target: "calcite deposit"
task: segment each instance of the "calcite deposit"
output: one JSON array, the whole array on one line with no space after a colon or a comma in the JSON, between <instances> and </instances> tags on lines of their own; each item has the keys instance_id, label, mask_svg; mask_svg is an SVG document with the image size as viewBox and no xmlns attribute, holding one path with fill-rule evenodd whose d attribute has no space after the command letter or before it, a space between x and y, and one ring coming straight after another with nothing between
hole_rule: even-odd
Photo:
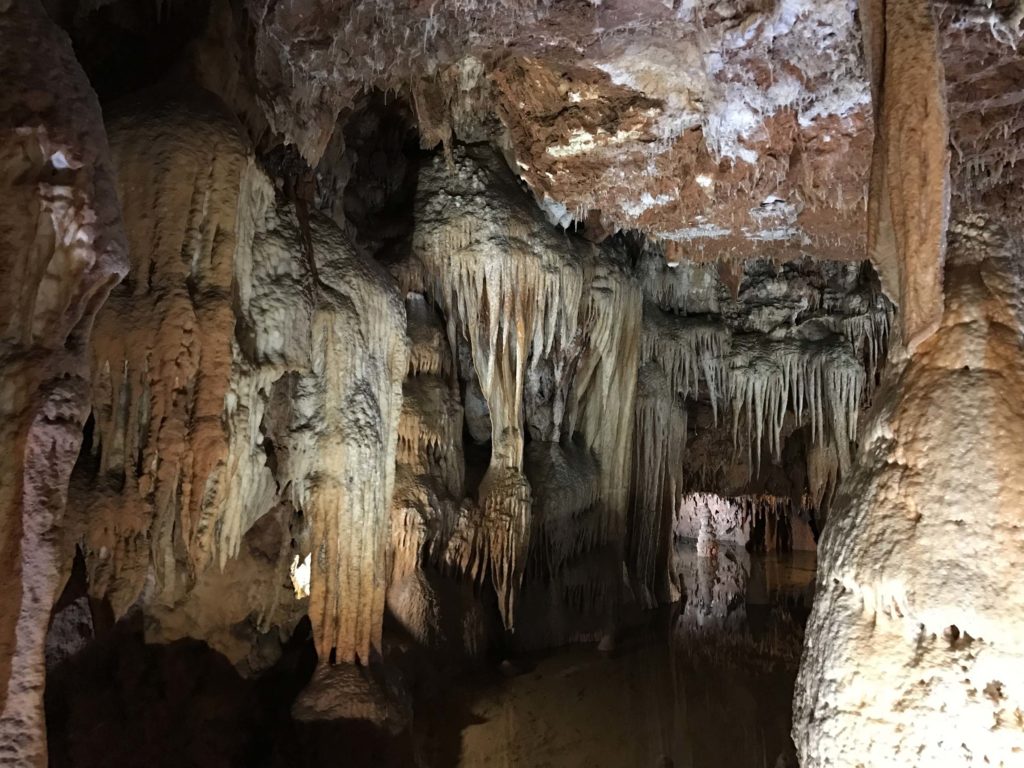
<instances>
[{"instance_id":1,"label":"calcite deposit","mask_svg":"<svg viewBox=\"0 0 1024 768\"><path fill-rule=\"evenodd\" d=\"M497 739L470 716L511 717L506 710L463 702L456 679L495 667L510 681L556 645L594 641L612 666L620 642L638 675L634 631L670 604L672 636L693 660L725 648L794 677L807 595L790 596L785 635L754 633L790 567L803 574L821 543L821 565L795 693L793 745L765 736L757 759L783 766L795 749L803 767L935 764L1015 765L1024 749L1019 517L1022 489L1021 155L1024 5L1008 0L495 0L234 0L157 2L0 0L0 159L2 267L0 525L0 764L93 764L109 740L111 760L152 764L164 743L217 743L196 764L302 765L400 750L399 766L526 760L512 725ZM668 708L661 731L639 723L636 748L554 747L565 765L714 759L680 744L675 693L666 687L643 704ZM116 709L144 718L151 706L155 722L123 734L105 722ZM539 692L571 711L573 693L531 682L507 690ZM466 737L439 745L428 724L441 719Z\"/></svg>"},{"instance_id":2,"label":"calcite deposit","mask_svg":"<svg viewBox=\"0 0 1024 768\"><path fill-rule=\"evenodd\" d=\"M1013 575L1019 566L1020 469L1024 419L1016 395L1021 377L1021 221L1015 149L1002 141L1019 129L1018 114L1001 106L1021 83L1019 14L1011 8L942 7L937 15L917 16L928 23L927 36L916 38L914 57L932 64L899 72L900 90L930 87L940 61L940 93L949 105L948 139L952 152L948 226L928 260L934 266L945 251L942 299L927 306L938 327L904 362L891 368L862 435L856 464L823 537L819 592L811 619L795 701L795 739L805 766L940 764L1010 766L1020 761L1024 740L1020 716L1022 632L1017 617L1021 602ZM896 96L891 110L905 107Z\"/></svg>"}]
</instances>

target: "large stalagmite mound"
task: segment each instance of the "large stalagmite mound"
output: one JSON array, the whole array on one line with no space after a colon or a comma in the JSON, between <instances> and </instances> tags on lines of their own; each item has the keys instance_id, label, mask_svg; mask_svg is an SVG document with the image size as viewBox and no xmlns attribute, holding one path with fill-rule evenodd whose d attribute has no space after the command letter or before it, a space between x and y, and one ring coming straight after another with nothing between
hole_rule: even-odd
<instances>
[{"instance_id":1,"label":"large stalagmite mound","mask_svg":"<svg viewBox=\"0 0 1024 768\"><path fill-rule=\"evenodd\" d=\"M822 541L823 572L801 673L801 692L797 698L797 743L809 765L859 765L869 755L871 765L905 765L909 762L1012 766L1020 757L1024 667L1021 614L1024 597L1017 577L1024 551L1019 522L1024 495L1024 414L1018 394L1022 386L1019 244L989 220L974 218L952 225L946 272L946 310L939 329L883 393L863 436L857 470L843 489L842 514L833 517Z\"/></svg>"}]
</instances>

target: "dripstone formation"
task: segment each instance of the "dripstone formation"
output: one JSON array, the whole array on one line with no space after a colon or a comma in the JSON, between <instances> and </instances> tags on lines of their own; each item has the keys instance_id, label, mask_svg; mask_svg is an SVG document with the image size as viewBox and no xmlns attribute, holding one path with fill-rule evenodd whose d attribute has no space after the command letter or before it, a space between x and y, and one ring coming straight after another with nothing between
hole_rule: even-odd
<instances>
[{"instance_id":1,"label":"dripstone formation","mask_svg":"<svg viewBox=\"0 0 1024 768\"><path fill-rule=\"evenodd\" d=\"M793 743L802 766L1014 765L1024 753L1024 598L1015 578L1024 557L1024 352L1021 141L1024 76L1021 3L911 0L760 0L236 1L0 0L0 278L0 585L0 765L74 764L74 706L45 697L108 658L147 658L132 675L201 648L216 669L276 724L266 760L300 760L280 744L316 743L317 724L355 720L423 758L413 725L425 689L498 660L581 641L610 649L632 616L678 602L686 630L731 631L750 565L725 551L818 551L818 577L794 698ZM253 756L213 757L210 765L242 765ZM130 689L122 665L108 691Z\"/></svg>"}]
</instances>

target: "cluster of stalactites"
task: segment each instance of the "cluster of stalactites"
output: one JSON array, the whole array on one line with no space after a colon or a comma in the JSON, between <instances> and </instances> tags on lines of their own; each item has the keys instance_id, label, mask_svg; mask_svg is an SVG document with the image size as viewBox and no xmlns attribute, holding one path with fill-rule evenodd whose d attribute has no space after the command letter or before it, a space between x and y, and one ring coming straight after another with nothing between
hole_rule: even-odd
<instances>
[{"instance_id":1,"label":"cluster of stalactites","mask_svg":"<svg viewBox=\"0 0 1024 768\"><path fill-rule=\"evenodd\" d=\"M720 406L727 396L727 372L726 356L731 347L731 332L724 324L702 317L687 317L668 314L648 302L644 308L644 329L642 338L640 362L642 366L655 361L667 375L668 390L685 398L697 398L702 379L717 422Z\"/></svg>"},{"instance_id":2,"label":"cluster of stalactites","mask_svg":"<svg viewBox=\"0 0 1024 768\"><path fill-rule=\"evenodd\" d=\"M725 325L704 319L670 315L650 305L646 307L641 359L642 365L658 364L666 376L668 391L683 398L695 399L705 391L716 418L720 409L731 411L735 451L746 445L747 466L756 473L765 441L774 460L781 458L782 438L788 413L794 415L797 424L809 423L814 444L834 443L843 467L850 465L849 443L856 438L857 416L867 377L852 343L840 338L814 342L785 339L775 340L759 335L733 335ZM881 341L867 344L871 358L877 364Z\"/></svg>"},{"instance_id":3,"label":"cluster of stalactites","mask_svg":"<svg viewBox=\"0 0 1024 768\"><path fill-rule=\"evenodd\" d=\"M525 421L530 379L553 378L555 394L545 438L566 442L578 431L603 468L598 490L602 532L623 528L634 375L639 333L639 290L618 264L590 244L578 242L552 228L511 184L507 198L492 160L468 157L458 152L452 174L438 161L421 179L413 250L418 269L401 268L400 280L412 288L423 286L445 315L450 349L465 343L489 412L491 424L491 462L480 486L479 503L486 535L480 537L506 626L513 626L515 596L523 577L531 530L532 491L524 469ZM602 409L612 399L623 403L627 412L610 418ZM478 193L489 188L495 196L486 198Z\"/></svg>"},{"instance_id":4,"label":"cluster of stalactites","mask_svg":"<svg viewBox=\"0 0 1024 768\"><path fill-rule=\"evenodd\" d=\"M840 334L850 342L856 358L862 362L865 372L865 397L869 394L875 383L887 356L894 317L894 306L880 294L870 309L862 313L846 316L834 316L829 318L828 324L833 332Z\"/></svg>"},{"instance_id":5,"label":"cluster of stalactites","mask_svg":"<svg viewBox=\"0 0 1024 768\"><path fill-rule=\"evenodd\" d=\"M793 413L798 424L810 423L813 444L829 442L837 448L842 469L848 469L850 461L849 444L856 439L857 419L866 376L863 368L845 345L782 341L759 339L734 339L730 365L728 393L733 420L734 447L739 450L742 423L746 425L747 465L755 473L760 466L762 445L766 439L774 461L781 459L783 429L788 413Z\"/></svg>"},{"instance_id":6,"label":"cluster of stalactites","mask_svg":"<svg viewBox=\"0 0 1024 768\"><path fill-rule=\"evenodd\" d=\"M356 250L332 221L314 215L302 226L291 208L275 200L271 183L257 168L233 120L201 100L199 106L174 104L155 115L136 115L110 127L121 184L133 192L122 196L134 261L130 277L99 316L92 346L98 478L84 493L89 519L84 539L91 589L110 598L119 613L134 602L152 571L158 599L170 605L183 597L210 562L224 565L237 554L245 532L265 513L283 503L303 512L311 527L309 610L320 658L367 662L379 647L383 616L388 507L393 483L403 378L408 368L404 308L387 274Z\"/></svg>"},{"instance_id":7,"label":"cluster of stalactites","mask_svg":"<svg viewBox=\"0 0 1024 768\"><path fill-rule=\"evenodd\" d=\"M240 281L235 267L251 253L257 223L263 219L274 197L268 181L255 169L251 154L230 120L198 110L173 112L159 119L142 117L111 122L110 132L120 185L132 192L122 197L132 260L131 273L98 316L92 346L94 442L100 480L81 502L90 509L84 541L92 589L109 597L118 613L125 611L142 589L151 553L158 589L170 597L190 583L211 561L222 564L237 553L243 532L273 504L274 485L253 437L258 434L258 408L237 418L238 390L249 392L261 386L234 341L233 289ZM225 422L237 424L237 433L225 428ZM166 149L153 161L154 147ZM154 209L167 215L152 217Z\"/></svg>"},{"instance_id":8,"label":"cluster of stalactites","mask_svg":"<svg viewBox=\"0 0 1024 768\"><path fill-rule=\"evenodd\" d=\"M481 578L480 515L476 506L464 498L463 414L457 383L452 377L453 355L439 314L421 293L410 292L405 296L410 348L409 365L403 388L402 414L399 424L395 491L392 503L391 564L390 585L399 584L414 571L427 565L476 581Z\"/></svg>"}]
</instances>

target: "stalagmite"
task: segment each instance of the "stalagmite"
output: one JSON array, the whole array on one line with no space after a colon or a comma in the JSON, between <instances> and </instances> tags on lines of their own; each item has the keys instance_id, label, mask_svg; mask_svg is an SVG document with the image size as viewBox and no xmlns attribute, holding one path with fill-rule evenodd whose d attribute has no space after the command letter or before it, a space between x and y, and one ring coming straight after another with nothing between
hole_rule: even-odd
<instances>
[{"instance_id":1,"label":"stalagmite","mask_svg":"<svg viewBox=\"0 0 1024 768\"><path fill-rule=\"evenodd\" d=\"M984 216L960 219L951 226L946 272L946 309L941 326L893 378L872 413L856 471L844 486L823 538L819 593L810 622L796 701L795 737L804 765L905 765L907 761L975 765L1014 765L1019 758L1021 726L1014 713L1024 707L1024 631L1019 618L1024 599L1016 577L1024 547L1017 523L1024 493L1021 487L1024 417L1017 395L1024 383L1019 344L1020 243Z\"/></svg>"},{"instance_id":2,"label":"stalagmite","mask_svg":"<svg viewBox=\"0 0 1024 768\"><path fill-rule=\"evenodd\" d=\"M96 96L74 57L69 39L54 26L39 3L27 0L0 6L0 69L4 83L0 99L0 187L4 202L0 214L0 429L3 438L0 462L0 567L5 594L0 606L0 765L41 767L47 764L43 703L45 639L53 605L70 570L71 554L62 541L68 481L82 438L82 429L88 414L88 346L93 320L111 288L126 273L125 244L105 133Z\"/></svg>"}]
</instances>

